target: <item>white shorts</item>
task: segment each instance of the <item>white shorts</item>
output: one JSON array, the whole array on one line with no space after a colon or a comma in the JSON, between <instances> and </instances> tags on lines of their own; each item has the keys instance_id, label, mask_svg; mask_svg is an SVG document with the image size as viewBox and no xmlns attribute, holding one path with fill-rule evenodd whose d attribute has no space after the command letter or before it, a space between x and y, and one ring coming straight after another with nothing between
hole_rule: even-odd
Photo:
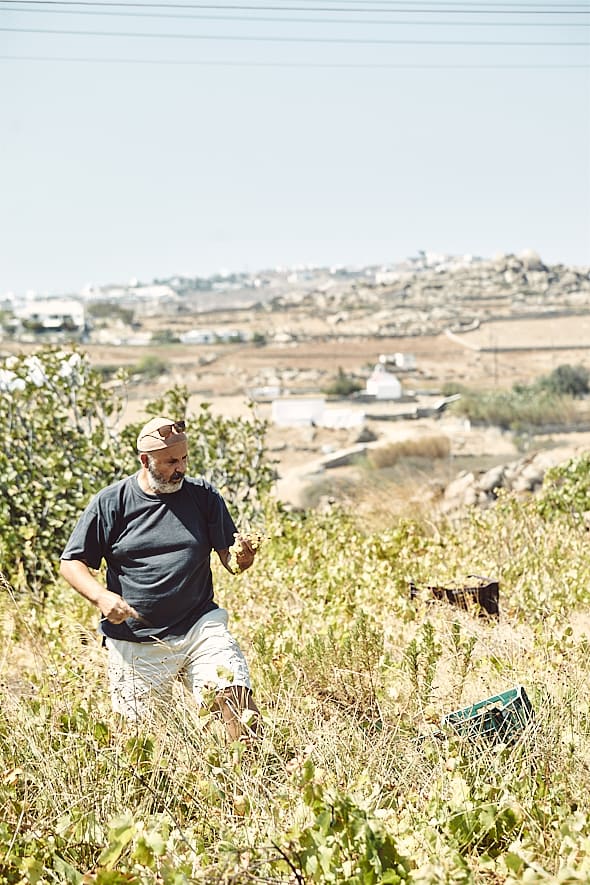
<instances>
[{"instance_id":1,"label":"white shorts","mask_svg":"<svg viewBox=\"0 0 590 885\"><path fill-rule=\"evenodd\" d=\"M146 715L154 704L170 709L173 685L179 679L191 691L198 704L203 704L203 688L214 687L217 691L233 685L251 687L247 663L239 646L228 630L228 615L226 610L219 608L203 615L184 636L169 636L162 640L139 643L107 637L105 641L109 656L108 669L112 706L114 711L129 719L135 720Z\"/></svg>"}]
</instances>

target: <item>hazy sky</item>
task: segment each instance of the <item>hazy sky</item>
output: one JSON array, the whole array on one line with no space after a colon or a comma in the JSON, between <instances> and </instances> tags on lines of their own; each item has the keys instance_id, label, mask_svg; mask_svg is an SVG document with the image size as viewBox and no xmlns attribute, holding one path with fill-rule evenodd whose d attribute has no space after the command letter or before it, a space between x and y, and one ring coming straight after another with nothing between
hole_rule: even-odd
<instances>
[{"instance_id":1,"label":"hazy sky","mask_svg":"<svg viewBox=\"0 0 590 885\"><path fill-rule=\"evenodd\" d=\"M547 261L590 265L590 3L351 0L255 0L249 2L46 2L0 0L0 291L75 292L88 282L102 283L231 270L253 270L277 265L389 263L425 251L487 256L533 248Z\"/></svg>"}]
</instances>

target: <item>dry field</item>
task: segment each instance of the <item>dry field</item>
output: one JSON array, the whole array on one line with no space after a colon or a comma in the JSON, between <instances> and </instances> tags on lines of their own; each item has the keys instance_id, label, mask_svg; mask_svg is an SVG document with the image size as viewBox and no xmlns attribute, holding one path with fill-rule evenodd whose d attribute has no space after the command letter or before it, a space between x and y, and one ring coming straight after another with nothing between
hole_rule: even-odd
<instances>
[{"instance_id":1,"label":"dry field","mask_svg":"<svg viewBox=\"0 0 590 885\"><path fill-rule=\"evenodd\" d=\"M572 317L494 322L459 337L438 336L418 338L309 340L283 345L274 344L258 347L249 344L141 347L87 346L87 350L94 365L125 365L131 368L147 356L157 356L169 369L156 383L138 381L132 385L124 421L130 421L142 416L144 402L158 392L178 384L187 386L191 395L189 410L197 410L201 402L211 403L214 411L233 417L247 414L251 388L279 381L293 393L318 393L339 369L364 379L383 353L410 352L416 355L417 371L400 375L405 392L419 392L424 403L433 404L442 385L449 380L459 381L479 389L509 388L516 382L527 383L565 363L590 365L590 317ZM359 431L311 428L283 429L270 426L268 441L278 472L277 494L289 503L301 504L305 489L316 483L329 487L355 471L345 467L324 472L322 465L331 453L355 445ZM453 460L446 467L447 471L515 459L520 455L509 435L493 430L466 429L463 423L445 416L439 420L426 419L399 421L371 418L367 423L378 445L409 436L444 433L450 437ZM408 404L379 404L385 414L408 409ZM257 410L262 417L270 418L270 403L258 403ZM379 410L360 403L354 408L375 413Z\"/></svg>"},{"instance_id":2,"label":"dry field","mask_svg":"<svg viewBox=\"0 0 590 885\"><path fill-rule=\"evenodd\" d=\"M382 353L409 352L416 354L418 372L402 379L406 388L437 387L450 380L460 380L476 387L511 387L514 382L527 382L563 363L590 363L590 315L555 318L490 322L483 324L478 330L450 338L445 335L405 338L337 338L304 340L287 344L270 344L259 348L249 344L203 345L178 345L155 347L112 347L91 344L87 348L95 364L132 365L147 354L157 355L169 364L173 375L181 373L192 391L215 397L243 393L266 378L281 372L303 376L294 386L316 377L329 378L340 367L347 373L366 374Z\"/></svg>"}]
</instances>

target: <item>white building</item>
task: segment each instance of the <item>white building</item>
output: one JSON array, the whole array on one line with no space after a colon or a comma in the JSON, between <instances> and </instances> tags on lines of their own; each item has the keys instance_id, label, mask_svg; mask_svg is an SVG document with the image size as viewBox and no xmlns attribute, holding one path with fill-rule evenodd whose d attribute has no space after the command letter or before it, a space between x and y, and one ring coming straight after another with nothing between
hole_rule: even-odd
<instances>
[{"instance_id":1,"label":"white building","mask_svg":"<svg viewBox=\"0 0 590 885\"><path fill-rule=\"evenodd\" d=\"M277 426L290 427L321 427L329 429L347 429L363 427L365 419L365 413L354 409L336 408L327 408L324 397L307 397L288 396L272 400L271 414L272 420Z\"/></svg>"},{"instance_id":2,"label":"white building","mask_svg":"<svg viewBox=\"0 0 590 885\"><path fill-rule=\"evenodd\" d=\"M293 397L273 399L271 412L272 420L277 426L290 427L319 425L325 409L325 399L321 397Z\"/></svg>"},{"instance_id":3,"label":"white building","mask_svg":"<svg viewBox=\"0 0 590 885\"><path fill-rule=\"evenodd\" d=\"M380 363L375 366L371 376L367 379L366 386L366 391L367 395L373 396L377 399L390 400L400 399L402 395L402 388L401 384L395 375L387 371L384 365Z\"/></svg>"},{"instance_id":4,"label":"white building","mask_svg":"<svg viewBox=\"0 0 590 885\"><path fill-rule=\"evenodd\" d=\"M408 371L412 371L416 369L416 357L414 353L406 352L397 352L392 354L381 354L379 357L379 362L385 366L391 365L401 370Z\"/></svg>"},{"instance_id":5,"label":"white building","mask_svg":"<svg viewBox=\"0 0 590 885\"><path fill-rule=\"evenodd\" d=\"M83 331L85 324L85 312L83 304L75 299L53 298L30 300L14 308L15 317L23 323L34 325L45 331Z\"/></svg>"}]
</instances>

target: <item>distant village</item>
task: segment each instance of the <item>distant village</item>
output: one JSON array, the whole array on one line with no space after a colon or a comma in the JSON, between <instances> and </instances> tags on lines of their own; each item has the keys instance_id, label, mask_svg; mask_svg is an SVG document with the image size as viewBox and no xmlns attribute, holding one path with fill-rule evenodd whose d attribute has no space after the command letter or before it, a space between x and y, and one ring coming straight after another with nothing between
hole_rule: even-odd
<instances>
[{"instance_id":1,"label":"distant village","mask_svg":"<svg viewBox=\"0 0 590 885\"><path fill-rule=\"evenodd\" d=\"M413 336L460 335L494 319L544 318L587 313L590 309L590 269L546 264L536 252L529 251L516 255L500 255L490 259L466 255L457 257L424 252L397 264L361 267L317 267L279 268L256 273L221 273L208 277L175 276L146 283L133 279L126 284L88 285L78 293L5 295L0 302L0 341L27 344L60 344L65 342L112 347L182 346L201 349L197 363L202 366L219 357L219 346L240 343L289 347L302 342L368 339L390 343L403 338L405 348L382 353L378 362L363 374L364 389L355 391L356 413L327 409L324 397L316 396L317 384L298 403L278 379L249 379L247 392L252 399L272 403L274 422L316 426L341 425L364 420L358 410L363 402L399 402L400 416L421 418L420 403L403 413L401 404L411 398L402 383L404 373L422 373L409 344ZM428 403L429 413L438 414L448 404L443 400Z\"/></svg>"},{"instance_id":2,"label":"distant village","mask_svg":"<svg viewBox=\"0 0 590 885\"><path fill-rule=\"evenodd\" d=\"M26 343L71 341L116 346L141 346L172 343L199 345L229 342L286 343L300 340L354 337L393 338L464 332L489 319L543 317L587 310L590 306L590 267L577 268L545 264L538 254L531 250L515 255L499 255L491 259L468 255L452 256L422 252L399 263L362 267L314 267L280 268L254 273L221 273L208 277L177 276L145 282L132 280L125 284L87 285L78 293L4 295L0 300L0 338Z\"/></svg>"},{"instance_id":3,"label":"distant village","mask_svg":"<svg viewBox=\"0 0 590 885\"><path fill-rule=\"evenodd\" d=\"M255 273L221 273L208 277L177 276L145 283L135 279L123 284L87 285L78 293L45 294L30 292L23 296L6 293L0 300L0 336L25 343L44 341L54 343L65 340L126 346L144 346L154 342L154 333L143 329L143 320L151 316L182 314L213 317L218 310L231 311L260 308L293 300L301 301L313 293L334 296L358 287L369 288L392 285L402 277L430 270L454 270L483 260L472 256L456 257L420 252L417 256L396 264L361 267L316 267L278 268ZM183 344L208 344L251 340L254 334L251 330L227 325L206 327L200 322L198 328L181 331L176 338ZM273 338L280 341L280 332Z\"/></svg>"}]
</instances>

